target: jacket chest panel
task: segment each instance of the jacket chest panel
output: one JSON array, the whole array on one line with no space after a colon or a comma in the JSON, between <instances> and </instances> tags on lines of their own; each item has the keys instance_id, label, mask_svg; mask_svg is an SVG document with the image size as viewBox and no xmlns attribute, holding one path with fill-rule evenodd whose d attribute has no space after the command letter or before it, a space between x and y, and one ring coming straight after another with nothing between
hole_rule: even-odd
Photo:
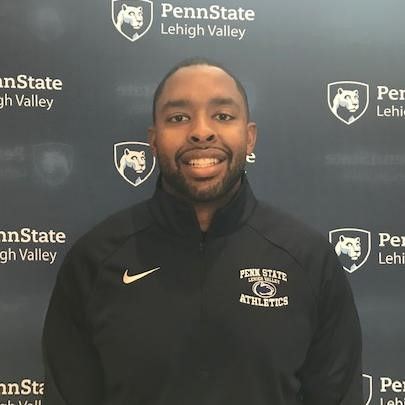
<instances>
[{"instance_id":1,"label":"jacket chest panel","mask_svg":"<svg viewBox=\"0 0 405 405\"><path fill-rule=\"evenodd\" d=\"M307 350L312 328L313 314L302 309L314 307L313 294L306 281L304 273L289 255L248 232L248 235L234 234L230 236L208 240L201 250L198 244L190 244L187 248L173 240L165 240L154 244L154 248L143 248L143 243L131 242L118 251L103 264L89 310L94 315L92 319L94 338L106 370L122 370L121 375L109 376L114 380L133 378L150 373L152 379L180 373L194 373L201 369L222 371L249 364L273 365L276 369L291 368L286 359L294 359L296 369L300 366ZM126 271L129 278L124 281Z\"/></svg>"}]
</instances>

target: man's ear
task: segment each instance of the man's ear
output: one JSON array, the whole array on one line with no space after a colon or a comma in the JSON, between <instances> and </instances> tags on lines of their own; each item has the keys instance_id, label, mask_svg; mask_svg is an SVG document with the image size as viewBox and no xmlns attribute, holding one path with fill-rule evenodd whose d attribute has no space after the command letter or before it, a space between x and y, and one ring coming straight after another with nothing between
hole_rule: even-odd
<instances>
[{"instance_id":1,"label":"man's ear","mask_svg":"<svg viewBox=\"0 0 405 405\"><path fill-rule=\"evenodd\" d=\"M247 125L247 155L251 154L254 150L255 144L256 144L257 130L257 126L255 122L249 122Z\"/></svg>"},{"instance_id":2,"label":"man's ear","mask_svg":"<svg viewBox=\"0 0 405 405\"><path fill-rule=\"evenodd\" d=\"M157 156L156 139L156 130L154 126L148 128L148 142L151 148L152 152L155 157Z\"/></svg>"}]
</instances>

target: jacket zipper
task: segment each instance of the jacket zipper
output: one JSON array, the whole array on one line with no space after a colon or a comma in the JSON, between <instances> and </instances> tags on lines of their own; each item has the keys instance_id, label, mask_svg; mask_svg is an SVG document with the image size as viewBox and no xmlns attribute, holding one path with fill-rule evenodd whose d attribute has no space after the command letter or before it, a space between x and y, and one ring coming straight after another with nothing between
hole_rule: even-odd
<instances>
[{"instance_id":1,"label":"jacket zipper","mask_svg":"<svg viewBox=\"0 0 405 405\"><path fill-rule=\"evenodd\" d=\"M204 301L205 292L204 289L206 274L205 252L206 246L206 234L202 234L199 244L199 248L201 264L201 270L202 272L200 276L200 295L201 299L200 308L200 318L201 326L200 324L201 331L200 335L201 341L200 363L199 368L200 377L204 378L208 376L208 371L204 362L206 349L204 347L205 342L204 335L205 331L204 320L205 316Z\"/></svg>"}]
</instances>

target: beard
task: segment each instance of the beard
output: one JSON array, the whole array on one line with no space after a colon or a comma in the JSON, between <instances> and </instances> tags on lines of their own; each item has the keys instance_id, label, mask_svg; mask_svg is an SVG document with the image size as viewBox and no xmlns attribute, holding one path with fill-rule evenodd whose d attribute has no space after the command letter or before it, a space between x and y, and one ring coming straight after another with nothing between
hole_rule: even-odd
<instances>
[{"instance_id":1,"label":"beard","mask_svg":"<svg viewBox=\"0 0 405 405\"><path fill-rule=\"evenodd\" d=\"M160 168L161 175L169 187L178 195L193 203L204 203L213 202L221 199L231 192L231 191L241 178L245 170L246 155L243 151L235 155L230 151L228 152L227 169L225 175L217 180L201 180L193 183L185 177L180 168L180 164L177 158L175 168L171 165L168 157L162 154L158 153L157 158ZM208 187L203 183L210 182L213 183Z\"/></svg>"}]
</instances>

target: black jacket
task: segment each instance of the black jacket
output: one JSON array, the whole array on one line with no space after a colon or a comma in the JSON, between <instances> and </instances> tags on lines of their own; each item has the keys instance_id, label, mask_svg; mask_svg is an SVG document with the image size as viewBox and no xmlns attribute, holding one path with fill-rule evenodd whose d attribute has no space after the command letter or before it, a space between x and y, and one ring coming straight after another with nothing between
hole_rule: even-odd
<instances>
[{"instance_id":1,"label":"black jacket","mask_svg":"<svg viewBox=\"0 0 405 405\"><path fill-rule=\"evenodd\" d=\"M59 273L46 318L43 338L46 378L44 405L348 405L362 405L360 360L361 344L359 323L349 284L332 248L322 237L298 222L255 199L246 180L232 201L217 212L207 233L202 235L192 207L181 202L158 187L153 198L112 216L80 239L68 254ZM134 275L141 273L143 277L136 280Z\"/></svg>"}]
</instances>

